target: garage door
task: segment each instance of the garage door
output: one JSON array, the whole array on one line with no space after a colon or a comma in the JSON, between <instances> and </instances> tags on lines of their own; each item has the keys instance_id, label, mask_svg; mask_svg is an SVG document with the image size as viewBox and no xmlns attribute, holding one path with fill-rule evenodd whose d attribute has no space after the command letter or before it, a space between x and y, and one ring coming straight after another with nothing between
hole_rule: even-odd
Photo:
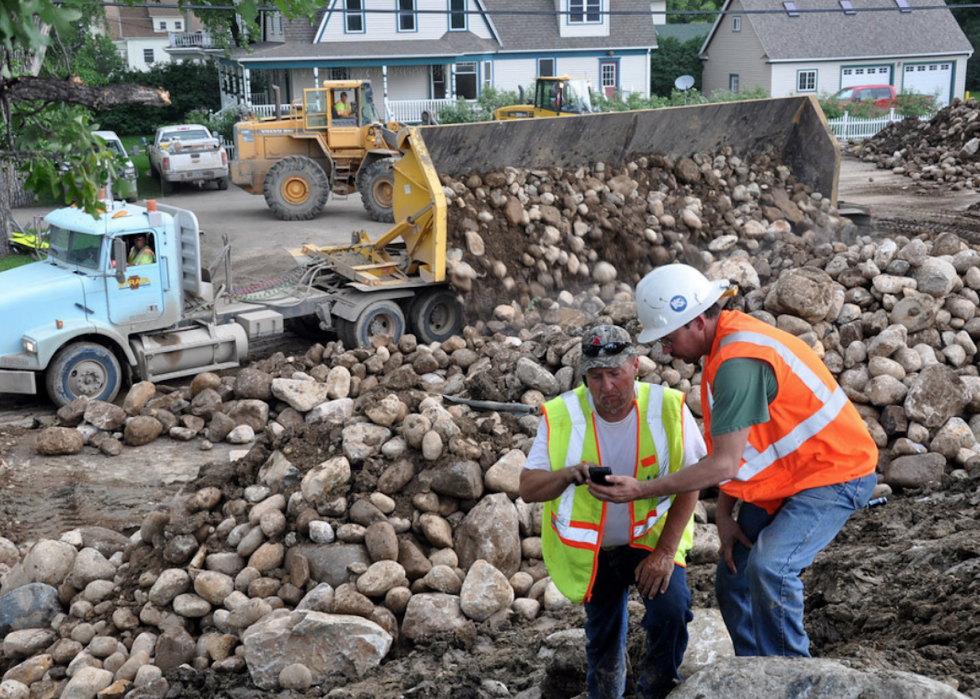
<instances>
[{"instance_id":1,"label":"garage door","mask_svg":"<svg viewBox=\"0 0 980 699\"><path fill-rule=\"evenodd\" d=\"M913 90L920 93L930 95L938 92L938 106L947 105L950 99L950 87L952 79L952 62L944 63L916 64L904 66L902 88L908 90Z\"/></svg>"}]
</instances>

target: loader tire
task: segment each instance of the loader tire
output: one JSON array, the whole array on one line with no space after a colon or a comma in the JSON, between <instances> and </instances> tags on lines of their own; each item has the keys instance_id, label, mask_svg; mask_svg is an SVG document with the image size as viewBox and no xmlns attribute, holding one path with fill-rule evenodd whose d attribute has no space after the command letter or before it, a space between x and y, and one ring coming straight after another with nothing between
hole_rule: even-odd
<instances>
[{"instance_id":1,"label":"loader tire","mask_svg":"<svg viewBox=\"0 0 980 699\"><path fill-rule=\"evenodd\" d=\"M289 156L279 161L269 170L264 183L264 196L269 207L281 221L310 220L321 212L327 201L330 187L327 175L319 165L308 158L300 156Z\"/></svg>"},{"instance_id":2,"label":"loader tire","mask_svg":"<svg viewBox=\"0 0 980 699\"><path fill-rule=\"evenodd\" d=\"M397 159L393 158L385 158L375 161L366 168L359 179L358 188L361 195L363 205L372 220L390 223L394 223L393 204L393 193L394 187L393 166Z\"/></svg>"},{"instance_id":3,"label":"loader tire","mask_svg":"<svg viewBox=\"0 0 980 699\"><path fill-rule=\"evenodd\" d=\"M377 337L383 335L387 336L392 343L397 343L405 330L405 317L400 307L396 302L389 300L375 302L365 307L356 320L350 321L340 318L336 319L337 335L344 345L345 349L352 349L362 346L371 346L373 340Z\"/></svg>"},{"instance_id":4,"label":"loader tire","mask_svg":"<svg viewBox=\"0 0 980 699\"><path fill-rule=\"evenodd\" d=\"M52 402L61 407L84 395L90 399L111 402L117 395L122 383L123 376L119 361L111 351L102 345L90 342L79 342L67 345L58 351L49 365L46 374L46 390Z\"/></svg>"},{"instance_id":5,"label":"loader tire","mask_svg":"<svg viewBox=\"0 0 980 699\"><path fill-rule=\"evenodd\" d=\"M412 301L407 314L409 328L416 336L420 343L430 344L434 342L442 343L459 332L463 324L463 309L455 294L448 289L432 289L418 294Z\"/></svg>"}]
</instances>

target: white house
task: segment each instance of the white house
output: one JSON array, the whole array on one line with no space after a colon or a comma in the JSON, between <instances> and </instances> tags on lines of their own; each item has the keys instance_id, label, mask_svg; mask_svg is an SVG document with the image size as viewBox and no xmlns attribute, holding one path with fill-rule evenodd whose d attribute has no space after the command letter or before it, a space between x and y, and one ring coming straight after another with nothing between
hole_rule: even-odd
<instances>
[{"instance_id":1,"label":"white house","mask_svg":"<svg viewBox=\"0 0 980 699\"><path fill-rule=\"evenodd\" d=\"M845 87L868 84L889 84L900 90L909 89L925 94L936 94L940 106L965 93L966 62L974 51L949 9L932 0L727 0L700 52L704 65L702 80L704 93L726 89L735 92L760 86L776 97L805 93L833 93Z\"/></svg>"},{"instance_id":2,"label":"white house","mask_svg":"<svg viewBox=\"0 0 980 699\"><path fill-rule=\"evenodd\" d=\"M279 85L284 102L301 95L303 90L327 79L368 79L385 101L412 100L475 99L486 85L505 90L531 87L536 76L565 75L588 78L595 91L649 93L649 51L657 46L650 0L330 0L313 21L283 19L275 13L266 17L264 41L222 62L224 102L237 101L258 72L264 72L266 85ZM253 98L250 86L244 92Z\"/></svg>"},{"instance_id":3,"label":"white house","mask_svg":"<svg viewBox=\"0 0 980 699\"><path fill-rule=\"evenodd\" d=\"M182 11L173 6L153 7L149 6L107 5L105 11L109 36L130 69L146 70L156 64L179 60L204 60L210 55L221 54L214 47L209 34L203 31L203 23L189 11Z\"/></svg>"}]
</instances>

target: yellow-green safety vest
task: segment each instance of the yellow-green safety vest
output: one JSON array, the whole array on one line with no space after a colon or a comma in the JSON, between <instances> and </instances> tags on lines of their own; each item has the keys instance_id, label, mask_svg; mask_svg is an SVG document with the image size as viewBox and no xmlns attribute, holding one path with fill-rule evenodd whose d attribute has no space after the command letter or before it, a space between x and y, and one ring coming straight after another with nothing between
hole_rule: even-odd
<instances>
[{"instance_id":1,"label":"yellow-green safety vest","mask_svg":"<svg viewBox=\"0 0 980 699\"><path fill-rule=\"evenodd\" d=\"M605 522L606 504L590 495L587 487L576 487L573 483L557 498L545 503L542 527L542 546L544 558L551 578L562 594L576 604L590 599ZM684 462L683 415L684 395L677 390L636 382L634 404L638 411L637 432L637 461L633 475L638 480L646 480L678 471ZM586 462L601 464L593 412L589 406L587 386L583 385L546 403L541 407L547 423L549 456L552 471ZM674 499L671 495L657 500L639 500L630 503L630 546L654 550L666 521L666 514ZM693 544L694 526L693 514L686 527L674 559L676 564L685 565L687 553Z\"/></svg>"}]
</instances>

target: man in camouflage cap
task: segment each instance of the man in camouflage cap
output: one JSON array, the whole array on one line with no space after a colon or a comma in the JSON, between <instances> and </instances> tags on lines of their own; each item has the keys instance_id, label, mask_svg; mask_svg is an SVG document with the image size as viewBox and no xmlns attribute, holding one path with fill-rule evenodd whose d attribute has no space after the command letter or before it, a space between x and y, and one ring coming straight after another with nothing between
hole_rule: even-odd
<instances>
[{"instance_id":1,"label":"man in camouflage cap","mask_svg":"<svg viewBox=\"0 0 980 699\"><path fill-rule=\"evenodd\" d=\"M621 479L652 479L697 462L706 452L705 444L680 391L635 381L640 360L629 332L615 325L599 325L584 333L579 368L585 383L542 405L543 417L520 479L520 496L527 502L545 502L541 548L553 582L568 599L585 605L588 669L586 682L589 698L623 696L626 678L627 601L631 585L636 585L647 609L641 624L646 632L646 654L637 668L637 696L647 699L661 699L673 689L688 641L687 624L692 617L684 564L693 541L693 512L699 494L617 504L600 499L607 488L589 468L608 467L610 485Z\"/></svg>"}]
</instances>

